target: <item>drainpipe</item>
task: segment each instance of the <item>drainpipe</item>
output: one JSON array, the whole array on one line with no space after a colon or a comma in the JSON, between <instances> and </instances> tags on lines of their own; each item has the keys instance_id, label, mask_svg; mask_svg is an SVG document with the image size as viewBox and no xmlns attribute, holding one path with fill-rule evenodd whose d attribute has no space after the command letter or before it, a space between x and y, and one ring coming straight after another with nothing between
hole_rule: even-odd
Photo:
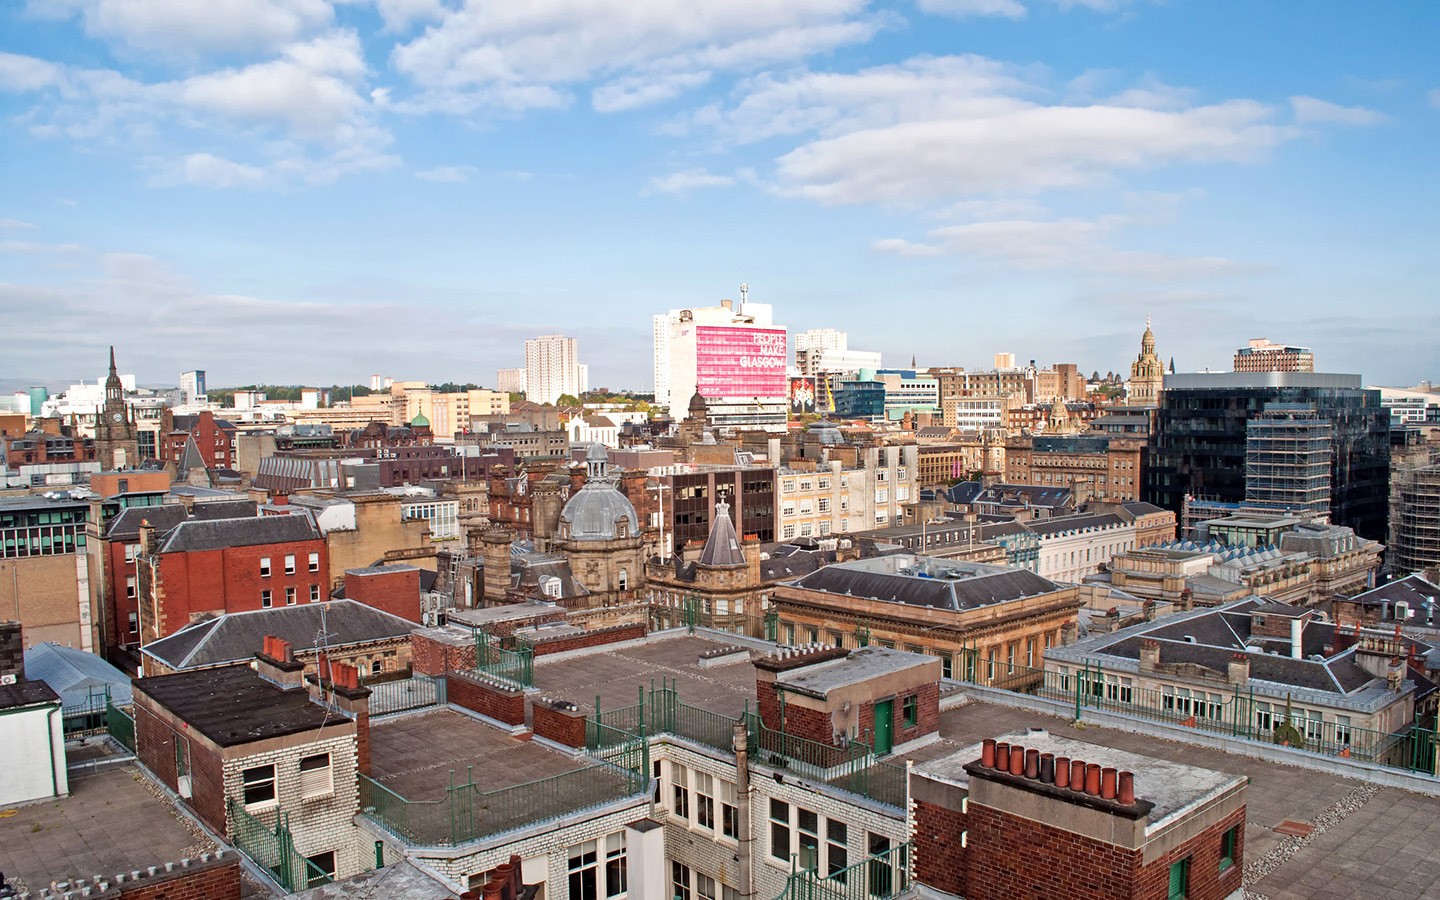
<instances>
[{"instance_id":1,"label":"drainpipe","mask_svg":"<svg viewBox=\"0 0 1440 900\"><path fill-rule=\"evenodd\" d=\"M738 828L737 876L739 881L738 894L744 900L754 897L752 866L753 836L752 831L750 773L748 763L748 731L746 721L742 719L734 725L732 738L736 761L736 793Z\"/></svg>"},{"instance_id":2,"label":"drainpipe","mask_svg":"<svg viewBox=\"0 0 1440 900\"><path fill-rule=\"evenodd\" d=\"M58 775L55 762L53 718L54 714L61 711L61 707L51 707L47 715L47 737L49 749L48 762L52 779L52 796L59 796L58 781Z\"/></svg>"},{"instance_id":3,"label":"drainpipe","mask_svg":"<svg viewBox=\"0 0 1440 900\"><path fill-rule=\"evenodd\" d=\"M1291 637L1291 658L1298 660L1303 659L1303 640L1302 642L1304 622L1299 617L1291 619L1290 625Z\"/></svg>"}]
</instances>

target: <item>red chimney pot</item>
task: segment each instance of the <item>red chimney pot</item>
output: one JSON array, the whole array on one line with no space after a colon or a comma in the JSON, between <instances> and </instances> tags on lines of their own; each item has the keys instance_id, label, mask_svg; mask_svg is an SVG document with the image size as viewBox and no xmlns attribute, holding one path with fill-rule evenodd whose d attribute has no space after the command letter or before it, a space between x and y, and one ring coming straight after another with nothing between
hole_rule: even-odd
<instances>
[{"instance_id":1,"label":"red chimney pot","mask_svg":"<svg viewBox=\"0 0 1440 900\"><path fill-rule=\"evenodd\" d=\"M1025 777L1031 779L1037 779L1039 775L1039 751L1036 749L1027 749L1025 753L1024 770Z\"/></svg>"},{"instance_id":2,"label":"red chimney pot","mask_svg":"<svg viewBox=\"0 0 1440 900\"><path fill-rule=\"evenodd\" d=\"M1101 789L1101 766L1097 764L1087 764L1085 769L1084 790L1085 793L1092 796L1099 796Z\"/></svg>"},{"instance_id":3,"label":"red chimney pot","mask_svg":"<svg viewBox=\"0 0 1440 900\"><path fill-rule=\"evenodd\" d=\"M1127 771L1121 771L1118 777L1118 801L1122 804L1127 806L1134 805L1135 801L1134 778L1134 773Z\"/></svg>"},{"instance_id":4,"label":"red chimney pot","mask_svg":"<svg viewBox=\"0 0 1440 900\"><path fill-rule=\"evenodd\" d=\"M994 768L996 751L996 741L993 739L985 739L982 743L982 751L981 764L987 768Z\"/></svg>"},{"instance_id":5,"label":"red chimney pot","mask_svg":"<svg viewBox=\"0 0 1440 900\"><path fill-rule=\"evenodd\" d=\"M1116 799L1117 793L1117 770L1112 767L1104 767L1101 773L1101 796L1105 799L1112 800Z\"/></svg>"},{"instance_id":6,"label":"red chimney pot","mask_svg":"<svg viewBox=\"0 0 1440 900\"><path fill-rule=\"evenodd\" d=\"M1071 762L1069 758L1064 756L1056 758L1055 763L1054 782L1057 787L1062 788L1068 788L1070 785L1070 770Z\"/></svg>"}]
</instances>

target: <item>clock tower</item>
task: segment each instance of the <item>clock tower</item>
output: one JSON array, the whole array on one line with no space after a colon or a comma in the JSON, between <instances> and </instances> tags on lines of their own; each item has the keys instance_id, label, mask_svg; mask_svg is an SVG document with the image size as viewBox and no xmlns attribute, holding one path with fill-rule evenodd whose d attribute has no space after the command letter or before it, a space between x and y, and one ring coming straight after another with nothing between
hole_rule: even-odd
<instances>
[{"instance_id":1,"label":"clock tower","mask_svg":"<svg viewBox=\"0 0 1440 900\"><path fill-rule=\"evenodd\" d=\"M129 417L124 398L124 388L118 375L112 346L110 350L109 374L105 384L105 400L97 418L95 430L95 446L96 458L104 471L138 467L141 463L135 426Z\"/></svg>"}]
</instances>

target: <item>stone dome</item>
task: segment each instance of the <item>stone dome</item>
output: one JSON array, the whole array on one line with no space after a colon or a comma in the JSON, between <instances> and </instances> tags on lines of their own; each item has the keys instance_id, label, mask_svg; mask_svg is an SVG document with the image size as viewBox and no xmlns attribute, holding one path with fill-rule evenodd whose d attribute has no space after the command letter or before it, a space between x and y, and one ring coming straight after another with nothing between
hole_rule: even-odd
<instances>
[{"instance_id":1,"label":"stone dome","mask_svg":"<svg viewBox=\"0 0 1440 900\"><path fill-rule=\"evenodd\" d=\"M622 537L638 537L640 533L637 513L628 498L609 480L590 480L567 501L560 515L562 539L577 541L607 541Z\"/></svg>"}]
</instances>

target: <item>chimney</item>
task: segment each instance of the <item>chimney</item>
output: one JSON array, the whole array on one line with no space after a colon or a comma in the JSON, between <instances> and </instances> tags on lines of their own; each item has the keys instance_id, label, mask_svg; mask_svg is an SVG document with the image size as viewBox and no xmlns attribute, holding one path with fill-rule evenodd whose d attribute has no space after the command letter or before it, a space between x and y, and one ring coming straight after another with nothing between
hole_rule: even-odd
<instances>
[{"instance_id":1,"label":"chimney","mask_svg":"<svg viewBox=\"0 0 1440 900\"><path fill-rule=\"evenodd\" d=\"M21 623L17 621L0 622L0 685L11 684L25 680L23 636Z\"/></svg>"},{"instance_id":2,"label":"chimney","mask_svg":"<svg viewBox=\"0 0 1440 900\"><path fill-rule=\"evenodd\" d=\"M285 690L297 689L304 686L304 664L294 658L290 642L271 635L266 635L263 640L262 649L256 656L255 670L261 678Z\"/></svg>"},{"instance_id":3,"label":"chimney","mask_svg":"<svg viewBox=\"0 0 1440 900\"><path fill-rule=\"evenodd\" d=\"M325 693L329 692L334 708L356 721L357 742L357 769L360 773L369 776L371 771L369 721L369 705L370 689L359 684L359 671L351 664L330 661L323 652L319 659L319 667L316 675L308 676L308 680L319 689L321 696L318 700L323 703Z\"/></svg>"},{"instance_id":4,"label":"chimney","mask_svg":"<svg viewBox=\"0 0 1440 900\"><path fill-rule=\"evenodd\" d=\"M1140 650L1140 672L1153 672L1158 668L1160 661L1160 646L1158 641L1153 639L1142 639Z\"/></svg>"},{"instance_id":5,"label":"chimney","mask_svg":"<svg viewBox=\"0 0 1440 900\"><path fill-rule=\"evenodd\" d=\"M152 555L156 544L156 531L155 526L147 519L143 519L139 528L139 538L140 554L147 556Z\"/></svg>"},{"instance_id":6,"label":"chimney","mask_svg":"<svg viewBox=\"0 0 1440 900\"><path fill-rule=\"evenodd\" d=\"M1292 618L1290 624L1291 658L1299 660L1304 658L1303 649L1303 631L1305 623L1304 619L1300 617Z\"/></svg>"},{"instance_id":7,"label":"chimney","mask_svg":"<svg viewBox=\"0 0 1440 900\"><path fill-rule=\"evenodd\" d=\"M1403 659L1397 656L1391 658L1386 674L1387 686L1390 691L1398 693L1401 689L1405 673L1405 667Z\"/></svg>"},{"instance_id":8,"label":"chimney","mask_svg":"<svg viewBox=\"0 0 1440 900\"><path fill-rule=\"evenodd\" d=\"M1153 622L1156 616L1156 605L1153 599L1146 599L1142 605L1142 617L1144 622Z\"/></svg>"},{"instance_id":9,"label":"chimney","mask_svg":"<svg viewBox=\"0 0 1440 900\"><path fill-rule=\"evenodd\" d=\"M1243 686L1248 682L1250 673L1250 656L1243 652L1234 652L1227 663L1227 683L1236 686Z\"/></svg>"}]
</instances>

